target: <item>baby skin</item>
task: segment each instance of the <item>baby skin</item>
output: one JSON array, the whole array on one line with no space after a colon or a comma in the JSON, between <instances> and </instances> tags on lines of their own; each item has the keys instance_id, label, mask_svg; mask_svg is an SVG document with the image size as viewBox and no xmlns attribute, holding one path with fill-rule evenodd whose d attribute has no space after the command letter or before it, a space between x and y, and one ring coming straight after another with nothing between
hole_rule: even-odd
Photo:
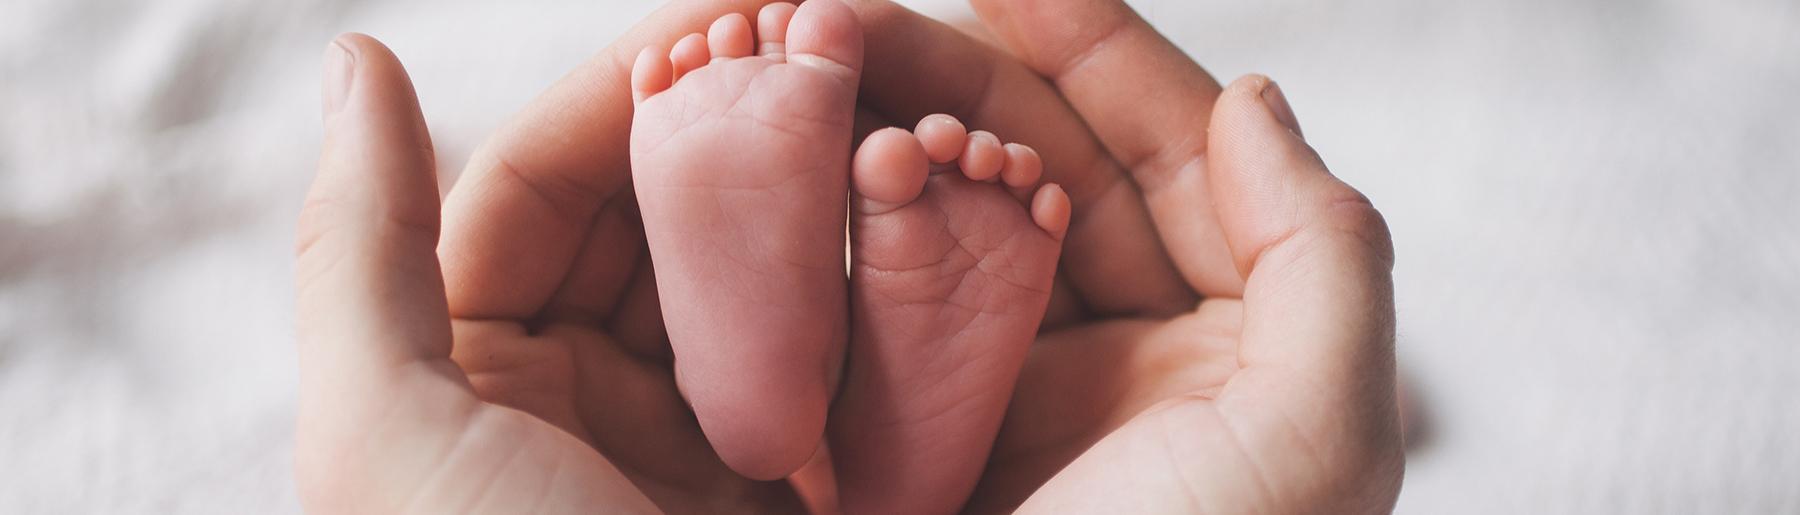
<instances>
[{"instance_id":1,"label":"baby skin","mask_svg":"<svg viewBox=\"0 0 1800 515\"><path fill-rule=\"evenodd\" d=\"M818 449L842 365L847 331L844 229L855 99L862 61L860 25L847 5L827 0L802 5L772 4L759 11L754 32L747 18L736 13L716 20L705 35L691 34L667 50L652 47L641 52L633 68L632 87L636 104L631 133L632 172L674 360L676 382L720 458L736 472L760 481L780 478L800 468Z\"/></svg>"},{"instance_id":2,"label":"baby skin","mask_svg":"<svg viewBox=\"0 0 1800 515\"><path fill-rule=\"evenodd\" d=\"M754 32L747 17L731 14L666 50L652 47L641 54L633 70L632 168L680 387L721 459L741 474L758 479L780 478L805 464L827 431L844 510L850 513L937 513L957 511L979 477L1027 349L1044 314L1071 208L1066 194L1056 185L1038 185L1043 165L1034 150L964 126L949 115L927 116L912 133L895 127L875 132L851 156L855 95L861 63L861 38L854 15L836 0L812 0L802 6L771 4L758 14ZM850 275L844 276L845 212L849 212Z\"/></svg>"},{"instance_id":3,"label":"baby skin","mask_svg":"<svg viewBox=\"0 0 1800 515\"><path fill-rule=\"evenodd\" d=\"M1037 152L1021 144L1003 144L992 133L967 131L959 121L945 114L925 117L912 134L893 127L872 133L854 155L850 220L851 254L850 287L852 336L843 395L833 408L827 432L836 467L840 501L846 513L950 513L959 511L982 472L1019 371L1045 313L1071 209L1068 196L1056 184L1038 185L1043 166Z\"/></svg>"}]
</instances>

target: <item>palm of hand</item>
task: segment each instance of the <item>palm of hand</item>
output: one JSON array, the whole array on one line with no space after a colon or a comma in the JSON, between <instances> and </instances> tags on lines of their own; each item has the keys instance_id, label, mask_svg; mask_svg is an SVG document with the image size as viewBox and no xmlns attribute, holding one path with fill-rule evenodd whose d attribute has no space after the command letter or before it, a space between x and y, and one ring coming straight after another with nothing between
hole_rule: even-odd
<instances>
[{"instance_id":1,"label":"palm of hand","mask_svg":"<svg viewBox=\"0 0 1800 515\"><path fill-rule=\"evenodd\" d=\"M754 483L731 472L712 452L675 387L654 295L630 297L626 280L611 288L587 291L575 299L558 295L532 317L516 319L452 318L454 340L449 358L396 373L385 386L401 392L367 396L367 405L333 406L329 415L302 414L302 439L338 451L301 464L302 481L324 490L351 490L336 481L380 484L390 498L376 504L428 513L493 509L512 512L529 505L549 511L584 511L600 505L623 511L707 512L757 509L789 512L799 510L799 499L786 483ZM644 246L624 231L621 238L590 241L590 245L627 249ZM635 270L635 256L623 262L605 258L586 263L600 270ZM597 286L579 267L559 289ZM364 446L381 449L367 454L346 452ZM580 314L611 311L604 319ZM392 442L413 442L398 451ZM624 212L615 212L618 221L629 221ZM366 476L342 473L361 470Z\"/></svg>"},{"instance_id":2,"label":"palm of hand","mask_svg":"<svg viewBox=\"0 0 1800 515\"><path fill-rule=\"evenodd\" d=\"M1341 461L1327 446L1342 446L1331 432L1342 428L1316 426L1311 412L1331 410L1314 402L1287 405L1267 394L1258 377L1240 377L1243 301L1239 299L1206 299L1193 311L1162 320L1126 318L1091 321L1042 334L1020 380L992 459L968 510L977 513L1010 511L1035 494L1060 500L1046 505L1068 509L1067 498L1107 496L1110 488L1131 486L1172 495L1143 498L1134 507L1150 512L1174 510L1192 512L1291 512L1324 508L1355 512L1365 508L1340 503L1346 498L1367 502L1369 511L1383 510L1386 480L1374 491L1357 491L1365 485L1306 485L1295 480L1325 481L1326 461ZM1399 455L1379 455L1394 448L1377 444L1358 452L1374 452L1365 477L1398 479ZM1078 458L1094 466L1068 473L1069 480L1050 481ZM1351 490L1336 496L1315 495L1318 488ZM1397 428L1387 427L1388 437L1397 437Z\"/></svg>"},{"instance_id":3,"label":"palm of hand","mask_svg":"<svg viewBox=\"0 0 1800 515\"><path fill-rule=\"evenodd\" d=\"M1391 504L1399 475L1398 432L1392 412L1391 295L1387 290L1386 236L1366 200L1333 179L1260 99L1270 87L1263 78L1224 91L1121 5L1103 2L1032 8L1013 0L976 1L1030 70L884 2L855 3L869 36L863 106L879 118L902 119L944 110L1050 152L1046 177L1069 186L1079 212L1104 224L1072 227L1056 304L1023 375L972 509L1127 510L1301 511L1326 506L1347 510ZM733 475L712 455L674 388L640 227L625 183L623 148L603 145L570 150L561 131L578 130L597 141L624 142L627 98L592 100L594 84L617 83L623 58L577 72L480 153L449 202L441 276L433 262L438 213L429 157L392 150L430 148L422 132L366 136L374 128L422 128L405 78L393 57L358 55L359 87L342 110L365 110L361 125L327 116L327 152L301 231L302 424L299 469L304 496L317 505L433 511L482 506L654 511L645 495L677 511L732 505L784 509L798 501L786 485L753 484ZM672 26L696 26L718 16L717 7L671 7ZM1112 69L1163 71L1121 90ZM616 45L625 56L646 44L641 33ZM1245 141L1275 142L1274 146L1226 151ZM1043 22L1045 18L1094 20L1079 26ZM971 70L988 70L988 82L966 81ZM374 293L347 303L332 292ZM1255 192L1246 199L1208 191ZM1173 103L1143 105L1147 94ZM1136 188L1118 188L1128 172Z\"/></svg>"},{"instance_id":4,"label":"palm of hand","mask_svg":"<svg viewBox=\"0 0 1800 515\"><path fill-rule=\"evenodd\" d=\"M1045 150L1046 179L1066 185L1077 207L1049 316L1023 372L970 511L1131 512L1363 512L1391 508L1403 465L1393 395L1391 248L1384 224L1366 199L1331 175L1304 141L1279 89L1265 78L1251 76L1223 88L1133 12L1117 2L1036 2L1028 0L973 0L974 6L1005 55L979 44L957 45L957 32L879 5L863 7L871 56L863 100L876 114L901 120L954 105L950 113ZM988 78L974 83L949 80L958 74ZM932 76L930 67L956 70Z\"/></svg>"},{"instance_id":5,"label":"palm of hand","mask_svg":"<svg viewBox=\"0 0 1800 515\"><path fill-rule=\"evenodd\" d=\"M327 89L327 135L321 171L301 215L298 257L301 393L295 473L309 508L335 512L590 511L598 507L620 512L761 510L796 511L799 500L784 483L755 483L730 473L706 444L673 383L669 355L631 190L622 181L588 190L596 196L568 196L514 172L512 152L482 155L449 202L442 254L436 252L439 221L429 140L403 68L387 49L366 36L348 35L333 47L351 79L336 99ZM494 193L519 195L528 215L544 215L524 223L457 204ZM528 246L465 243L520 235ZM581 239L557 233L578 229Z\"/></svg>"},{"instance_id":6,"label":"palm of hand","mask_svg":"<svg viewBox=\"0 0 1800 515\"><path fill-rule=\"evenodd\" d=\"M467 375L474 394L485 402L512 408L535 419L532 424L517 424L521 438L546 438L544 427L577 436L578 442L561 452L612 465L664 511L696 513L739 510L790 511L800 510L797 495L785 482L753 482L730 471L711 449L674 381L672 355L663 326L641 227L630 189L619 189L600 208L582 251L541 307L515 319L453 319L456 338L451 357ZM471 285L504 285L508 278L475 278ZM469 299L492 299L491 291L469 289ZM452 293L452 313L457 313L456 294Z\"/></svg>"},{"instance_id":7,"label":"palm of hand","mask_svg":"<svg viewBox=\"0 0 1800 515\"><path fill-rule=\"evenodd\" d=\"M517 414L534 419L530 425L515 422L520 438L554 438L539 433L565 433L576 437L561 453L609 463L666 512L696 512L741 510L752 505L766 510L789 511L798 509L798 499L786 483L754 483L731 472L714 454L676 388L666 347L658 354L640 354L602 327L575 321L550 322L527 334L525 323L506 321L458 321L458 336L453 356L468 376L476 396L486 402L519 410Z\"/></svg>"},{"instance_id":8,"label":"palm of hand","mask_svg":"<svg viewBox=\"0 0 1800 515\"><path fill-rule=\"evenodd\" d=\"M1015 506L1100 439L1112 433L1157 403L1185 395L1215 396L1236 370L1237 317L1241 315L1241 301L1208 299L1196 311L1165 320L1125 319L1085 321L1076 325L1047 332L1040 337L1021 377L982 485L971 503L972 512L987 512ZM1214 428L1191 428L1197 432Z\"/></svg>"}]
</instances>

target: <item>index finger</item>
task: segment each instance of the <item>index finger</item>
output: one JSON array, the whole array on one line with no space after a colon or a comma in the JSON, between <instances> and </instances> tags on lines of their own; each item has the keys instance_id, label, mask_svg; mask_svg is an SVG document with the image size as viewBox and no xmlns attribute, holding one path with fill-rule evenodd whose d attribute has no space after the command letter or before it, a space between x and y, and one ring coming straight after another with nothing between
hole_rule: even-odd
<instances>
[{"instance_id":1,"label":"index finger","mask_svg":"<svg viewBox=\"0 0 1800 515\"><path fill-rule=\"evenodd\" d=\"M867 0L851 4L863 21L867 62L858 101L892 121L907 125L930 113L949 113L1007 139L1032 146L1043 154L1045 180L1064 186L1074 204L1058 285L1072 289L1088 309L1103 315L1161 315L1193 309L1194 293L1183 281L1162 244L1138 188L1095 139L1089 127L1050 84L1006 54L951 27L884 0Z\"/></svg>"},{"instance_id":2,"label":"index finger","mask_svg":"<svg viewBox=\"0 0 1800 515\"><path fill-rule=\"evenodd\" d=\"M1049 80L1094 131L1108 152L1125 167L1142 191L1151 216L1176 266L1194 289L1207 296L1239 296L1244 289L1211 206L1206 174L1207 128L1214 104L1223 89L1215 79L1120 0L971 0L983 23L1022 61Z\"/></svg>"},{"instance_id":3,"label":"index finger","mask_svg":"<svg viewBox=\"0 0 1800 515\"><path fill-rule=\"evenodd\" d=\"M733 11L751 16L772 0L689 0L663 7L550 87L479 148L446 200L443 241L440 247L450 311L457 318L527 319L540 312L564 282L577 261L619 259L618 266L603 266L581 281L599 290L587 294L609 298L619 296L629 283L633 260L642 250L641 234L630 231L595 231L595 221L603 209L630 211L629 128L633 112L628 78L632 60L643 47L657 44L666 47L685 34L704 30L712 20ZM591 233L618 241L589 242ZM582 252L585 244L594 252Z\"/></svg>"}]
</instances>

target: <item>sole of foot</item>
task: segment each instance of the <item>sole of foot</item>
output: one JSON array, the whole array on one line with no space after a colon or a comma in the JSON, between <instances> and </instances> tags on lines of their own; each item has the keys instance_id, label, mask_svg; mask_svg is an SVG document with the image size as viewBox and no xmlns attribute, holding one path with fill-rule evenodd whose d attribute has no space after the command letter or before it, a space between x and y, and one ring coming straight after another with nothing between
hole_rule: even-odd
<instances>
[{"instance_id":1,"label":"sole of foot","mask_svg":"<svg viewBox=\"0 0 1800 515\"><path fill-rule=\"evenodd\" d=\"M844 390L832 412L828 434L845 512L944 513L957 511L977 483L1021 367L1047 307L1071 207L1067 194L1056 184L1040 185L1042 161L1034 150L981 131L968 132L961 122L945 114L925 117L913 132L891 127L870 134L854 155L851 207L851 339Z\"/></svg>"},{"instance_id":2,"label":"sole of foot","mask_svg":"<svg viewBox=\"0 0 1800 515\"><path fill-rule=\"evenodd\" d=\"M705 34L690 34L669 48L645 48L633 66L632 87L636 106L631 133L632 172L675 364L676 381L719 457L736 472L760 481L783 477L804 465L820 446L829 402L837 387L847 333L844 222L855 99L862 61L862 33L852 10L836 0L812 0L803 5L771 4L754 21L736 13L719 18Z\"/></svg>"}]
</instances>

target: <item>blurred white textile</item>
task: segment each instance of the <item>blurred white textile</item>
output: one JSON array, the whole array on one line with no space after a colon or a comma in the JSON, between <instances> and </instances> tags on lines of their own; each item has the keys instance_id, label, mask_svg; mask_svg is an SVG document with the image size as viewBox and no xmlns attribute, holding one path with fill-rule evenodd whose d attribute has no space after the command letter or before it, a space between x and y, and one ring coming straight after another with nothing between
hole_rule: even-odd
<instances>
[{"instance_id":1,"label":"blurred white textile","mask_svg":"<svg viewBox=\"0 0 1800 515\"><path fill-rule=\"evenodd\" d=\"M1412 458L1400 510L1409 513L1800 513L1800 94L1800 3L1788 0L1234 2L1146 0L1135 5L1223 80L1255 70L1280 79L1310 137L1337 173L1369 194L1387 215L1397 240L1402 359L1434 416L1436 440ZM532 4L469 1L283 2L180 0L148 2L9 0L0 4L0 513L281 513L297 511L290 475L294 381L290 249L294 216L316 160L318 59L332 34L353 30L375 34L396 49L415 78L448 178L483 136L538 91L655 7L625 0ZM923 0L927 12L954 16L952 0Z\"/></svg>"}]
</instances>

